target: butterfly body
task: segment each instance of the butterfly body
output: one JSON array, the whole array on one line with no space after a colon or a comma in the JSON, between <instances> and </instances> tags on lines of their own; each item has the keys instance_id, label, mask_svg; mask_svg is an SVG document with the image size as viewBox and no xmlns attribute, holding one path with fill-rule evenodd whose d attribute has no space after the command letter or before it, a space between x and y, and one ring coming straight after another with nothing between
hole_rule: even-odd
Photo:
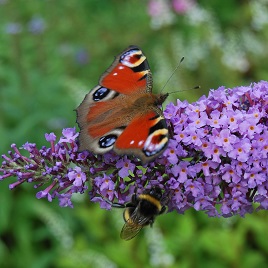
<instances>
[{"instance_id":1,"label":"butterfly body","mask_svg":"<svg viewBox=\"0 0 268 268\"><path fill-rule=\"evenodd\" d=\"M116 57L115 61L101 77L99 81L99 85L92 89L86 96L83 101L77 109L77 121L80 128L79 141L79 151L88 150L98 154L102 154L112 149L119 154L135 155L141 159L143 163L147 163L157 157L164 149L168 142L168 129L160 106L169 94L152 94L152 76L146 58L140 49L133 45Z\"/></svg>"}]
</instances>

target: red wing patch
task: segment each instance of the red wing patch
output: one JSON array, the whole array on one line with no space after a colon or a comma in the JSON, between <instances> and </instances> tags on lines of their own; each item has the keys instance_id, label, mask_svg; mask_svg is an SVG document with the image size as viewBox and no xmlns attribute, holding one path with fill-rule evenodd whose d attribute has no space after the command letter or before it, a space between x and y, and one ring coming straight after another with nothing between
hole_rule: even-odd
<instances>
[{"instance_id":1,"label":"red wing patch","mask_svg":"<svg viewBox=\"0 0 268 268\"><path fill-rule=\"evenodd\" d=\"M155 126L154 125L155 120L149 120L156 117L158 115L154 112L152 112L145 115L137 117L130 123L119 137L116 142L115 145L118 150L131 149L142 149L144 146L150 132L151 127Z\"/></svg>"},{"instance_id":2,"label":"red wing patch","mask_svg":"<svg viewBox=\"0 0 268 268\"><path fill-rule=\"evenodd\" d=\"M139 90L143 88L145 89L147 84L146 78L147 72L148 71L136 72L135 72L130 68L121 64L117 64L111 71L111 72L106 75L100 82L102 86L116 91L122 94L131 94L136 91L134 90Z\"/></svg>"},{"instance_id":3,"label":"red wing patch","mask_svg":"<svg viewBox=\"0 0 268 268\"><path fill-rule=\"evenodd\" d=\"M164 150L168 143L168 131L166 123L164 118L160 115L153 111L142 116L138 116L133 120L130 123L121 134L118 138L114 145L114 150L119 154L123 154L134 155L140 158L144 164L150 161L159 155Z\"/></svg>"},{"instance_id":4,"label":"red wing patch","mask_svg":"<svg viewBox=\"0 0 268 268\"><path fill-rule=\"evenodd\" d=\"M102 76L100 80L100 85L109 89L111 89L119 93L128 95L137 92L145 92L143 91L151 92L152 83L151 74L148 62L145 56L139 48L134 46L130 46L130 47L117 57L113 63Z\"/></svg>"}]
</instances>

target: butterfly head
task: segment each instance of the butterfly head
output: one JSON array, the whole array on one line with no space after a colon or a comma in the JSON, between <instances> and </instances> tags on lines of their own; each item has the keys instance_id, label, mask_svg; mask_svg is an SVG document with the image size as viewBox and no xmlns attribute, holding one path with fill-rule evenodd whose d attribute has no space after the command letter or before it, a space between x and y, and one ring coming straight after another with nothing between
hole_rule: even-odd
<instances>
[{"instance_id":1,"label":"butterfly head","mask_svg":"<svg viewBox=\"0 0 268 268\"><path fill-rule=\"evenodd\" d=\"M155 105L160 106L163 104L169 95L169 93L164 93L166 94L160 94L156 96L158 96L156 100Z\"/></svg>"}]
</instances>

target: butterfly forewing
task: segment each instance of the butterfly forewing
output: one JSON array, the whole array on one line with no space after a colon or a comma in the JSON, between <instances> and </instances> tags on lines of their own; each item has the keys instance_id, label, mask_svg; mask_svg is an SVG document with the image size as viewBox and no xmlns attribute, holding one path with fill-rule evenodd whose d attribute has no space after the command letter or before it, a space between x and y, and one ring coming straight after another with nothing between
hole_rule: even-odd
<instances>
[{"instance_id":1,"label":"butterfly forewing","mask_svg":"<svg viewBox=\"0 0 268 268\"><path fill-rule=\"evenodd\" d=\"M118 56L116 58L112 65L108 69L102 76L100 80L100 85L116 91L123 94L131 94L139 92L139 93L152 91L152 77L148 62L144 54L138 47L134 46L130 46L128 49Z\"/></svg>"}]
</instances>

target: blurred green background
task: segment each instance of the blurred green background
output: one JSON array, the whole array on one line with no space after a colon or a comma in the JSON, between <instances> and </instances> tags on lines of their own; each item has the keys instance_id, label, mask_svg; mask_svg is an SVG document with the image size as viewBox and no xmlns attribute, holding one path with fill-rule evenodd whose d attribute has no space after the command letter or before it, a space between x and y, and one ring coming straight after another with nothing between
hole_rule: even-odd
<instances>
[{"instance_id":1,"label":"blurred green background","mask_svg":"<svg viewBox=\"0 0 268 268\"><path fill-rule=\"evenodd\" d=\"M62 128L75 126L75 109L89 90L97 84L99 77L112 62L115 56L131 44L139 45L147 56L153 73L155 93L161 89L182 57L186 58L166 87L165 92L185 90L176 94L172 94L167 102L180 98L193 102L212 88L222 86L231 87L249 84L254 81L268 80L268 0L236 1L153 0L149 1L135 0L56 0L0 0L0 155L8 151L12 142L19 146L27 141L37 143L39 147L45 144L44 133L54 132L59 136ZM208 218L204 213L190 210L183 216L174 212L159 217L153 229L146 228L133 240L126 242L118 239L123 222L121 210L105 211L100 209L99 205L90 203L87 195L74 197L74 209L58 207L57 201L36 200L33 185L24 185L12 191L8 190L8 184L16 180L9 178L0 184L0 267L130 267L268 267L268 216L266 212L259 212L244 218L234 217L227 219ZM200 84L201 89L186 90Z\"/></svg>"}]
</instances>

